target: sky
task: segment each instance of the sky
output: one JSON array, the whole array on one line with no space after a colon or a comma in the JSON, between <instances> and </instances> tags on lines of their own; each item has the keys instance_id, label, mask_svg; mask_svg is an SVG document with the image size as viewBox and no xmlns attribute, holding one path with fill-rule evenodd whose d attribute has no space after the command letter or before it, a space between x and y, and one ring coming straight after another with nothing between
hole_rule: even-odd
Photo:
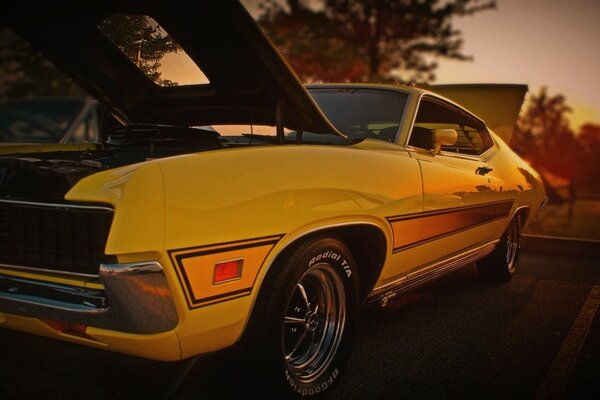
<instances>
[{"instance_id":1,"label":"sky","mask_svg":"<svg viewBox=\"0 0 600 400\"><path fill-rule=\"evenodd\" d=\"M600 0L497 0L497 10L485 11L470 17L463 17L456 20L456 27L462 31L465 42L463 52L474 56L474 62L441 61L437 73L438 83L478 82L527 83L530 87L530 92L537 93L540 86L547 85L550 94L563 93L574 110L570 117L573 129L577 130L580 124L586 122L600 123Z\"/></svg>"},{"instance_id":2,"label":"sky","mask_svg":"<svg viewBox=\"0 0 600 400\"><path fill-rule=\"evenodd\" d=\"M454 26L463 32L464 43L463 52L474 57L472 62L440 60L436 83L527 83L531 92L537 93L542 85L547 86L550 95L561 93L566 94L567 102L574 109L570 117L572 126L576 131L582 123L589 122L600 124L600 0L497 0L497 9L455 19ZM241 0L252 15L256 15L258 11L256 5L260 0Z\"/></svg>"}]
</instances>

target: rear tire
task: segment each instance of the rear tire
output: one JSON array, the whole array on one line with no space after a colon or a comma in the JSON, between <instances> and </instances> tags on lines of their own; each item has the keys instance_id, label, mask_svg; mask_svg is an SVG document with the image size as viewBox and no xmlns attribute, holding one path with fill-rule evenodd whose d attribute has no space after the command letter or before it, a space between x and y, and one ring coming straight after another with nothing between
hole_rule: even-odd
<instances>
[{"instance_id":1,"label":"rear tire","mask_svg":"<svg viewBox=\"0 0 600 400\"><path fill-rule=\"evenodd\" d=\"M254 371L252 385L260 393L275 398L317 397L330 392L331 387L337 383L340 374L346 365L352 344L358 306L358 273L351 254L344 244L336 239L320 237L309 240L288 252L283 260L272 267L264 281L247 332L251 367Z\"/></svg>"},{"instance_id":2,"label":"rear tire","mask_svg":"<svg viewBox=\"0 0 600 400\"><path fill-rule=\"evenodd\" d=\"M521 222L520 217L517 213L510 222L507 228L503 234L495 250L487 256L477 262L478 273L484 278L491 281L500 282L505 282L510 281L516 272L520 247L521 231Z\"/></svg>"}]
</instances>

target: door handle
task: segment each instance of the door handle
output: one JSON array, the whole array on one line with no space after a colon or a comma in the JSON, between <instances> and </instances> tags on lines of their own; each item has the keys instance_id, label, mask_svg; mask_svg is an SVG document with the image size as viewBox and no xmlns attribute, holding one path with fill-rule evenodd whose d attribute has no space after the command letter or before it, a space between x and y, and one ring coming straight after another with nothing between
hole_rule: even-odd
<instances>
[{"instance_id":1,"label":"door handle","mask_svg":"<svg viewBox=\"0 0 600 400\"><path fill-rule=\"evenodd\" d=\"M476 174L484 176L485 175L493 171L493 169L489 167L484 166L480 166L479 168L478 166L475 172Z\"/></svg>"}]
</instances>

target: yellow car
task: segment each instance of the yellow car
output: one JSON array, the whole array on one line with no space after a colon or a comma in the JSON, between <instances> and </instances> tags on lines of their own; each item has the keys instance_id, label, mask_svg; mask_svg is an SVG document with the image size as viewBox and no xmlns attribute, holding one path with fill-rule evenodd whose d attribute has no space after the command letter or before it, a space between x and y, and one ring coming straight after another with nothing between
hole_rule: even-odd
<instances>
[{"instance_id":1,"label":"yellow car","mask_svg":"<svg viewBox=\"0 0 600 400\"><path fill-rule=\"evenodd\" d=\"M520 233L542 206L545 195L538 174L506 145L526 91L523 85L482 85L418 87L367 85L315 85L304 88L240 3L228 1L35 2L24 0L0 5L2 20L65 71L108 107L120 123L103 133L105 143L85 149L68 148L4 154L0 157L0 326L105 350L160 361L185 360L240 344L253 366L247 372L282 395L319 395L330 390L344 371L360 306L371 303L386 304L392 297L475 261L483 277L506 282L516 273ZM140 59L123 52L102 21L124 14L142 16L152 29L164 28L203 71L209 84L160 85L140 69ZM258 132L258 126L272 126L273 135Z\"/></svg>"}]
</instances>

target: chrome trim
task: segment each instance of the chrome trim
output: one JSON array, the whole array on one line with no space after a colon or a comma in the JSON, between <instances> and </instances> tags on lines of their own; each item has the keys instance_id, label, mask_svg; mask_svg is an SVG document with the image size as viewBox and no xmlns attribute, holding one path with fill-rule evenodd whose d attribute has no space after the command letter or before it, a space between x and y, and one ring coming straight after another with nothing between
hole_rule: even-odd
<instances>
[{"instance_id":1,"label":"chrome trim","mask_svg":"<svg viewBox=\"0 0 600 400\"><path fill-rule=\"evenodd\" d=\"M221 261L218 262L214 264L213 269L213 277L212 284L213 286L217 286L223 284L241 280L243 272L244 261L244 257L239 257L239 258ZM217 265L222 264L233 262L238 262L241 261L240 267L239 276L225 280L220 281L215 283L215 270Z\"/></svg>"},{"instance_id":2,"label":"chrome trim","mask_svg":"<svg viewBox=\"0 0 600 400\"><path fill-rule=\"evenodd\" d=\"M0 298L8 299L31 305L36 305L41 304L39 300L43 295L44 301L44 305L56 309L81 313L100 313L105 312L108 307L103 290L92 289L68 285L64 284L60 284L4 275L0 275Z\"/></svg>"},{"instance_id":3,"label":"chrome trim","mask_svg":"<svg viewBox=\"0 0 600 400\"><path fill-rule=\"evenodd\" d=\"M476 156L480 162L481 161L488 162L484 159L488 157L489 153L493 151L499 151L500 147L497 142L492 133L491 129L484 124L485 126L489 136L493 144L492 146L487 149L481 154L477 156Z\"/></svg>"},{"instance_id":4,"label":"chrome trim","mask_svg":"<svg viewBox=\"0 0 600 400\"><path fill-rule=\"evenodd\" d=\"M406 144L406 145L403 146L405 150L409 151L426 153L432 155L432 156L435 155L433 151L434 150L428 150L423 148L415 147L416 146Z\"/></svg>"},{"instance_id":5,"label":"chrome trim","mask_svg":"<svg viewBox=\"0 0 600 400\"><path fill-rule=\"evenodd\" d=\"M397 294L418 287L449 273L453 271L461 268L491 253L495 248L500 239L498 239L451 257L426 266L416 271L410 273L390 283L375 288L368 297L367 302L372 303L382 299L384 303Z\"/></svg>"},{"instance_id":6,"label":"chrome trim","mask_svg":"<svg viewBox=\"0 0 600 400\"><path fill-rule=\"evenodd\" d=\"M331 364L341 342L346 326L346 297L342 280L339 272L331 265L325 262L311 266L302 276L297 283L287 304L282 329L284 356L287 369L297 380L303 383L311 383L321 378ZM293 302L294 298L301 303Z\"/></svg>"},{"instance_id":7,"label":"chrome trim","mask_svg":"<svg viewBox=\"0 0 600 400\"><path fill-rule=\"evenodd\" d=\"M101 264L99 270L99 278L105 289L93 289L71 285L0 274L0 312L35 318L55 320L135 334L149 334L163 332L173 329L178 324L178 317L173 299L162 266L157 262L153 262L121 264Z\"/></svg>"},{"instance_id":8,"label":"chrome trim","mask_svg":"<svg viewBox=\"0 0 600 400\"><path fill-rule=\"evenodd\" d=\"M509 274L512 275L516 272L516 262L517 256L520 246L520 241L521 237L520 230L520 218L517 217L517 219L512 219L508 226L506 230L506 240L507 248L505 256Z\"/></svg>"},{"instance_id":9,"label":"chrome trim","mask_svg":"<svg viewBox=\"0 0 600 400\"><path fill-rule=\"evenodd\" d=\"M267 270L272 266L274 260L291 244L304 237L313 233L328 229L347 226L366 225L370 225L375 227L379 229L384 235L386 239L386 255L391 253L393 249L393 241L391 246L387 239L388 238L385 234L386 231L379 225L373 222L361 221L359 222L345 222L322 226L303 232L300 235L292 237L284 246L275 253L270 264L268 265ZM388 232L393 239L393 233L390 224L386 222L384 226L388 228ZM290 235L283 235L282 238L286 237Z\"/></svg>"},{"instance_id":10,"label":"chrome trim","mask_svg":"<svg viewBox=\"0 0 600 400\"><path fill-rule=\"evenodd\" d=\"M507 225L508 227L508 223L516 216L519 211L526 209L530 211L531 207L528 205L524 205L516 208L515 209L508 220ZM524 225L524 223L522 220L521 222L521 227L525 226ZM528 221L530 216L528 214ZM526 220L525 223L527 222Z\"/></svg>"},{"instance_id":11,"label":"chrome trim","mask_svg":"<svg viewBox=\"0 0 600 400\"><path fill-rule=\"evenodd\" d=\"M543 210L546 206L548 202L548 198L549 197L545 196L540 205L539 210Z\"/></svg>"},{"instance_id":12,"label":"chrome trim","mask_svg":"<svg viewBox=\"0 0 600 400\"><path fill-rule=\"evenodd\" d=\"M9 269L17 271L21 271L29 273L50 273L54 275L70 277L89 278L98 278L99 274L90 274L70 272L58 270L30 267L22 266L7 264L0 263L0 268Z\"/></svg>"},{"instance_id":13,"label":"chrome trim","mask_svg":"<svg viewBox=\"0 0 600 400\"><path fill-rule=\"evenodd\" d=\"M337 223L329 225L322 226L303 232L300 236L294 237L294 241L300 238L313 233L323 230L333 228L346 226L363 225L369 225L374 226L378 228L383 232L384 232L380 225L373 222L363 221L358 222L359 221L349 222ZM385 224L386 226L389 224Z\"/></svg>"},{"instance_id":14,"label":"chrome trim","mask_svg":"<svg viewBox=\"0 0 600 400\"><path fill-rule=\"evenodd\" d=\"M2 203L28 205L47 207L62 208L87 209L93 209L114 212L113 208L108 207L96 206L87 206L70 204L52 203L33 202L29 201L13 200L0 199L0 203Z\"/></svg>"},{"instance_id":15,"label":"chrome trim","mask_svg":"<svg viewBox=\"0 0 600 400\"><path fill-rule=\"evenodd\" d=\"M483 162L482 157L483 155L495 147L493 146L489 147L485 152L480 154L481 155L474 155L458 153L446 151L440 151L439 155L442 156L446 156L450 157L463 159L471 161Z\"/></svg>"},{"instance_id":16,"label":"chrome trim","mask_svg":"<svg viewBox=\"0 0 600 400\"><path fill-rule=\"evenodd\" d=\"M438 154L434 154L433 150L429 150L421 148L406 144L402 147L407 151L425 153L432 156L444 156L472 161L486 163L485 158L490 152L494 150L498 150L495 144L479 155L476 156L472 155L442 151Z\"/></svg>"},{"instance_id":17,"label":"chrome trim","mask_svg":"<svg viewBox=\"0 0 600 400\"><path fill-rule=\"evenodd\" d=\"M409 104L412 99L413 94L411 93L406 92L407 98L404 108L402 111L402 117L399 122L398 128L394 137L394 139L391 143L398 145L400 145L399 141L400 139L400 135L407 116L406 114Z\"/></svg>"},{"instance_id":18,"label":"chrome trim","mask_svg":"<svg viewBox=\"0 0 600 400\"><path fill-rule=\"evenodd\" d=\"M369 286L374 285L381 274L386 261L393 250L393 233L390 224L386 222L383 227L372 221L356 221L352 222L346 222L338 223L317 227L304 232L297 236L292 236L291 239L284 243L283 246L276 251L269 254L265 260L269 260L268 264L263 265L266 272L261 276L259 273L256 278L256 283L255 287L261 287L264 280L264 278L279 256L291 245L304 237L313 233L328 229L347 226L369 225L375 227L384 235L385 243L385 252L382 264L378 268L375 278L369 282ZM289 234L284 234L274 247L274 249L281 243L284 238L289 240L290 236ZM252 301L256 302L256 295Z\"/></svg>"},{"instance_id":19,"label":"chrome trim","mask_svg":"<svg viewBox=\"0 0 600 400\"><path fill-rule=\"evenodd\" d=\"M150 333L163 332L174 328L178 322L178 318L173 298L161 264L155 261L149 262L118 264L101 264L99 269L100 279L105 288L110 307L118 311L119 315L127 326L134 327L143 333Z\"/></svg>"},{"instance_id":20,"label":"chrome trim","mask_svg":"<svg viewBox=\"0 0 600 400\"><path fill-rule=\"evenodd\" d=\"M407 136L405 141L402 145L401 143L398 144L404 147L410 147L415 148L415 147L408 144L409 143L413 128L416 121L416 117L418 113L422 97L424 96L423 92L421 92L417 94L415 111L412 116L409 126L409 128Z\"/></svg>"},{"instance_id":21,"label":"chrome trim","mask_svg":"<svg viewBox=\"0 0 600 400\"><path fill-rule=\"evenodd\" d=\"M100 264L100 275L106 274L113 275L133 275L157 272L163 272L163 266L157 262L143 262L141 263L118 264L114 263L104 263Z\"/></svg>"},{"instance_id":22,"label":"chrome trim","mask_svg":"<svg viewBox=\"0 0 600 400\"><path fill-rule=\"evenodd\" d=\"M461 105L443 96L436 93L437 92L430 91L426 89L421 89L424 90L420 93L419 104L421 99L426 96L436 98L434 99L440 100L455 108L460 109L458 110L465 113L469 116L481 122L487 128L485 121Z\"/></svg>"}]
</instances>

